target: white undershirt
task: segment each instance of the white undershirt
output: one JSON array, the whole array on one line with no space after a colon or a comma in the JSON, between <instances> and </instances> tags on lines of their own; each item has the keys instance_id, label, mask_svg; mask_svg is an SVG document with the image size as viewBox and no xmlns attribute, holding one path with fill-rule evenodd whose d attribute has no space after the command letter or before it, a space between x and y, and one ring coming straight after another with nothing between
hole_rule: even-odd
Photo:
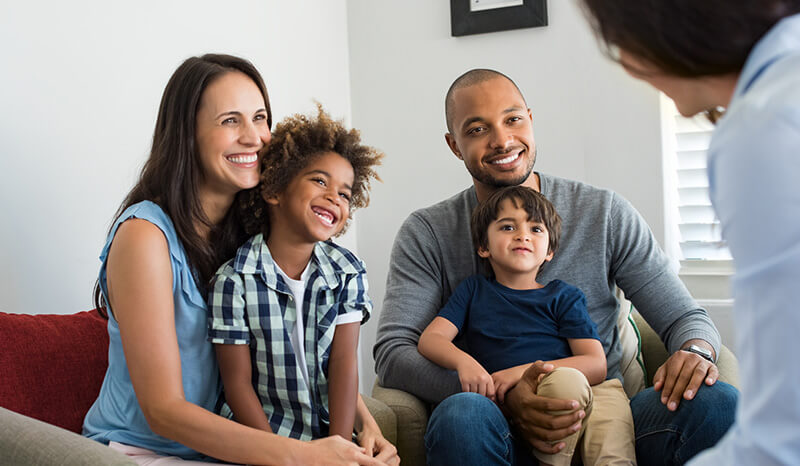
<instances>
[{"instance_id":1,"label":"white undershirt","mask_svg":"<svg viewBox=\"0 0 800 466\"><path fill-rule=\"evenodd\" d=\"M287 330L290 337L290 342L296 358L297 363L300 368L306 387L309 387L309 378L305 355L305 346L303 312L304 298L306 286L310 272L310 268L307 264L298 281L291 278L276 264L276 269L283 278L293 296L296 310L296 322L294 328ZM358 311L338 315L334 323L335 326L362 321L362 313Z\"/></svg>"}]
</instances>

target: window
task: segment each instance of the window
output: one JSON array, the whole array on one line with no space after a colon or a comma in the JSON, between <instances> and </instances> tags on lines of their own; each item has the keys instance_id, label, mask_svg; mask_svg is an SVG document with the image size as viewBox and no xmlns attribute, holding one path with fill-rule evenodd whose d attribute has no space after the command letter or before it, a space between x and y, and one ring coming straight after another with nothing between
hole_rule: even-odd
<instances>
[{"instance_id":1,"label":"window","mask_svg":"<svg viewBox=\"0 0 800 466\"><path fill-rule=\"evenodd\" d=\"M714 126L702 115L688 119L680 116L671 100L662 94L662 136L664 149L663 164L665 199L666 253L677 263L679 276L700 306L706 309L720 332L723 343L732 348L736 345L730 282L734 269L730 254L721 238L721 227L710 203L706 170L707 151Z\"/></svg>"},{"instance_id":2,"label":"window","mask_svg":"<svg viewBox=\"0 0 800 466\"><path fill-rule=\"evenodd\" d=\"M665 173L668 178L665 183L666 197L668 201L667 210L672 210L672 215L668 215L668 224L672 224L673 242L677 241L679 248L673 248L675 258L681 260L682 266L691 261L731 261L731 256L721 237L721 228L710 201L706 168L707 151L714 127L704 116L700 115L690 118L681 117L671 100L663 96L662 102L665 131Z\"/></svg>"}]
</instances>

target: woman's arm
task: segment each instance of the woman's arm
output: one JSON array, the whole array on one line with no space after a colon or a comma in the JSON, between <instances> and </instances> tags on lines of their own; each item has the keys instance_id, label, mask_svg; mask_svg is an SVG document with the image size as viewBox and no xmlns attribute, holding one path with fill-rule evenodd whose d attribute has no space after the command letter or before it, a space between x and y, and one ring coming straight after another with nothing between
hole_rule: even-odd
<instances>
[{"instance_id":1,"label":"woman's arm","mask_svg":"<svg viewBox=\"0 0 800 466\"><path fill-rule=\"evenodd\" d=\"M337 325L331 347L331 352L328 365L330 429L329 435L339 435L346 439L351 440L355 421L358 393L357 347L360 322L355 322Z\"/></svg>"},{"instance_id":2,"label":"woman's arm","mask_svg":"<svg viewBox=\"0 0 800 466\"><path fill-rule=\"evenodd\" d=\"M152 431L210 456L231 462L255 464L315 464L323 458L331 464L346 464L345 459L365 465L381 465L377 460L368 457L350 442L320 441L305 443L254 429L220 417L186 400L183 391L181 366L174 320L171 267L166 239L158 228L145 220L133 219L123 223L119 228L110 249L107 264L107 284L111 309L119 325L123 347L133 387L142 410Z\"/></svg>"},{"instance_id":3,"label":"woman's arm","mask_svg":"<svg viewBox=\"0 0 800 466\"><path fill-rule=\"evenodd\" d=\"M219 366L221 377L223 383L226 402L231 409L237 422L261 430L272 432L269 422L257 394L253 387L250 349L248 345L238 345L214 344Z\"/></svg>"}]
</instances>

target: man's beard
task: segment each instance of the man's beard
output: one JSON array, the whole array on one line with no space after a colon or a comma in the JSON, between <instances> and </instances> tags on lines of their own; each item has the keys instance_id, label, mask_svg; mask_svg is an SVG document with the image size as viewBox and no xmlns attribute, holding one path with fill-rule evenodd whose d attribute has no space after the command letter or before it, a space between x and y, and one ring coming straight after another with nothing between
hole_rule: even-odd
<instances>
[{"instance_id":1,"label":"man's beard","mask_svg":"<svg viewBox=\"0 0 800 466\"><path fill-rule=\"evenodd\" d=\"M526 166L523 174L517 177L510 179L498 179L494 177L489 173L480 171L473 168L466 164L465 165L468 171L473 178L485 185L497 188L520 185L526 181L533 170L538 150L534 149L533 156L529 160L528 165Z\"/></svg>"}]
</instances>

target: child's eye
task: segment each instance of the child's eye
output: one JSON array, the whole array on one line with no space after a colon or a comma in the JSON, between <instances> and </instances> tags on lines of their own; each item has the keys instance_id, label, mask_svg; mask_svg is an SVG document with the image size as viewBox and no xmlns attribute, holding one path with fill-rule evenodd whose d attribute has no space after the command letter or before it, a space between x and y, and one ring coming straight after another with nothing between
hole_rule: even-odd
<instances>
[{"instance_id":1,"label":"child's eye","mask_svg":"<svg viewBox=\"0 0 800 466\"><path fill-rule=\"evenodd\" d=\"M515 228L511 225L504 225L500 226L500 228L501 231L513 231L514 229Z\"/></svg>"},{"instance_id":2,"label":"child's eye","mask_svg":"<svg viewBox=\"0 0 800 466\"><path fill-rule=\"evenodd\" d=\"M326 181L322 178L317 177L311 179L312 181L320 185L321 186L326 186Z\"/></svg>"},{"instance_id":3,"label":"child's eye","mask_svg":"<svg viewBox=\"0 0 800 466\"><path fill-rule=\"evenodd\" d=\"M534 226L533 228L532 226L532 231L536 233L539 233L544 231L542 227L538 226Z\"/></svg>"},{"instance_id":4,"label":"child's eye","mask_svg":"<svg viewBox=\"0 0 800 466\"><path fill-rule=\"evenodd\" d=\"M349 193L345 192L341 192L340 194L339 192L340 197L341 197L346 201L349 203L351 199L351 195Z\"/></svg>"}]
</instances>

